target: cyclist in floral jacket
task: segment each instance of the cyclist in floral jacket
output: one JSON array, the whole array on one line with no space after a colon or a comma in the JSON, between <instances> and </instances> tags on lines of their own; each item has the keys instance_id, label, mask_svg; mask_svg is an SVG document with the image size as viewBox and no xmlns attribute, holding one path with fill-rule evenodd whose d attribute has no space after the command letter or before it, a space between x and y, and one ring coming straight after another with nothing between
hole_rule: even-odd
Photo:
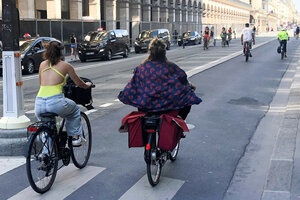
<instances>
[{"instance_id":1,"label":"cyclist in floral jacket","mask_svg":"<svg viewBox=\"0 0 300 200\"><path fill-rule=\"evenodd\" d=\"M188 82L186 73L174 63L168 61L166 57L166 46L162 40L156 38L152 40L149 46L149 55L147 59L134 70L134 74L132 78L126 86L123 91L121 91L118 97L124 104L128 104L138 108L140 111L153 112L161 112L173 110L179 110L179 114L184 120L191 109L191 105L195 104L199 104L202 100L194 94L195 87Z\"/></svg>"}]
</instances>

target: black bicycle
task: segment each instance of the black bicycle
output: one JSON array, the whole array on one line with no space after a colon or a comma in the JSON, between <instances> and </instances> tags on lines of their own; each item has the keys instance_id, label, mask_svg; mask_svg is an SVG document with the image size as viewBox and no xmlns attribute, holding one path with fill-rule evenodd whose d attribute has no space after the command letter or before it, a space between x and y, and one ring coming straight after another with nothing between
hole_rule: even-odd
<instances>
[{"instance_id":1,"label":"black bicycle","mask_svg":"<svg viewBox=\"0 0 300 200\"><path fill-rule=\"evenodd\" d=\"M208 41L207 37L203 36L203 48L204 50L208 49Z\"/></svg>"},{"instance_id":2,"label":"black bicycle","mask_svg":"<svg viewBox=\"0 0 300 200\"><path fill-rule=\"evenodd\" d=\"M65 125L65 119L59 120L61 118L55 113L46 112L41 114L41 120L33 124L28 127L28 134L29 140L26 155L26 167L28 180L33 190L39 193L44 193L50 189L54 182L57 172L61 167L69 165L71 157L75 166L80 169L85 167L89 159L91 151L92 141L92 134L90 122L86 114L82 112L80 113L82 126L82 139L83 141L80 146L73 147L72 142L72 137L70 137L64 129ZM62 160L62 165L58 167L58 161Z\"/></svg>"},{"instance_id":3,"label":"black bicycle","mask_svg":"<svg viewBox=\"0 0 300 200\"><path fill-rule=\"evenodd\" d=\"M251 54L250 49L250 42L245 42L244 55L245 53L245 60L247 63Z\"/></svg>"},{"instance_id":4,"label":"black bicycle","mask_svg":"<svg viewBox=\"0 0 300 200\"><path fill-rule=\"evenodd\" d=\"M168 159L172 160L170 161L175 161L178 154L180 143L179 141L173 151L169 151L163 150L159 148L158 147L159 128L161 123L161 120L159 115L150 115L152 114L145 116L142 121L143 127L143 135L145 139L146 142L144 154L144 158L147 165L147 175L149 183L153 186L156 186L159 182L160 177L162 168Z\"/></svg>"}]
</instances>

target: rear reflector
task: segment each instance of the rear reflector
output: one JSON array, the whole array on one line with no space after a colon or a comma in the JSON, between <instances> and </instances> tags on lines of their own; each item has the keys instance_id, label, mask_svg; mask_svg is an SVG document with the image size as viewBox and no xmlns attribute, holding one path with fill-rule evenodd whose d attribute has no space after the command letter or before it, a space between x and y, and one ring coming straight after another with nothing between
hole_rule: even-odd
<instances>
[{"instance_id":1,"label":"rear reflector","mask_svg":"<svg viewBox=\"0 0 300 200\"><path fill-rule=\"evenodd\" d=\"M151 149L150 144L147 144L146 146L146 150L150 150Z\"/></svg>"}]
</instances>

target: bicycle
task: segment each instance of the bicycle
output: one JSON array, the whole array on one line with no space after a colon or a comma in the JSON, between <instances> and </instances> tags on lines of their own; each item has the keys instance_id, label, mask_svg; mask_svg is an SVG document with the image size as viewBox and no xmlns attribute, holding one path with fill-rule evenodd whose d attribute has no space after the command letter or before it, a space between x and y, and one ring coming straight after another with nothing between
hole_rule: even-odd
<instances>
[{"instance_id":1,"label":"bicycle","mask_svg":"<svg viewBox=\"0 0 300 200\"><path fill-rule=\"evenodd\" d=\"M250 54L251 56L250 47L250 42L245 42L244 55L245 53L245 61L248 62L249 58Z\"/></svg>"},{"instance_id":2,"label":"bicycle","mask_svg":"<svg viewBox=\"0 0 300 200\"><path fill-rule=\"evenodd\" d=\"M208 41L207 37L203 36L203 48L204 50L208 49Z\"/></svg>"},{"instance_id":3,"label":"bicycle","mask_svg":"<svg viewBox=\"0 0 300 200\"><path fill-rule=\"evenodd\" d=\"M146 142L144 154L144 158L147 165L147 174L148 180L151 186L156 186L159 182L160 177L162 168L165 163L170 159L173 163L176 159L178 154L180 144L180 140L177 144L173 151L169 151L160 149L158 147L158 141L161 122L160 116L158 115L153 115L151 114L144 117L143 116L142 123L142 132Z\"/></svg>"},{"instance_id":4,"label":"bicycle","mask_svg":"<svg viewBox=\"0 0 300 200\"><path fill-rule=\"evenodd\" d=\"M50 189L54 182L58 170L64 166L69 165L71 159L76 167L80 169L86 166L90 156L92 143L92 134L90 122L87 116L84 112L80 112L82 127L82 135L83 143L78 147L73 147L72 142L72 137L67 135L67 131L64 131L65 119L59 120L57 119L62 119L55 113L47 112L41 114L41 120L33 124L28 127L28 134L30 134L26 155L26 169L29 182L34 191L38 193L45 193ZM58 168L58 161L62 159L62 165ZM93 84L92 87L96 87Z\"/></svg>"}]
</instances>

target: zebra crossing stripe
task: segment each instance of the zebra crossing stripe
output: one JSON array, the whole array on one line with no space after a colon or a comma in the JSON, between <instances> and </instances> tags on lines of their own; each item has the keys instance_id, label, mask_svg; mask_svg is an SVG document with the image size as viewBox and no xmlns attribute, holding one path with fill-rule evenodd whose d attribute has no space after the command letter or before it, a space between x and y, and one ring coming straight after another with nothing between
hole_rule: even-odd
<instances>
[{"instance_id":1,"label":"zebra crossing stripe","mask_svg":"<svg viewBox=\"0 0 300 200\"><path fill-rule=\"evenodd\" d=\"M26 199L35 200L45 199L50 200L57 199L64 199L89 181L103 171L106 168L92 166L88 166L82 169L77 169L74 165L70 165L59 170L57 174L56 179L51 189L47 192L41 195L32 190L30 186L8 199L11 200L22 200Z\"/></svg>"},{"instance_id":2,"label":"zebra crossing stripe","mask_svg":"<svg viewBox=\"0 0 300 200\"><path fill-rule=\"evenodd\" d=\"M160 181L158 185L154 187L151 186L148 181L147 176L148 175L145 175L133 186L125 193L121 196L119 200L146 200L167 199L172 199L180 188L181 188L184 183L184 181L176 179L168 178L164 177L160 177Z\"/></svg>"},{"instance_id":3,"label":"zebra crossing stripe","mask_svg":"<svg viewBox=\"0 0 300 200\"><path fill-rule=\"evenodd\" d=\"M1 156L0 159L0 175L1 175L22 165L25 164L26 160L25 157L22 156L18 157L13 157Z\"/></svg>"}]
</instances>

